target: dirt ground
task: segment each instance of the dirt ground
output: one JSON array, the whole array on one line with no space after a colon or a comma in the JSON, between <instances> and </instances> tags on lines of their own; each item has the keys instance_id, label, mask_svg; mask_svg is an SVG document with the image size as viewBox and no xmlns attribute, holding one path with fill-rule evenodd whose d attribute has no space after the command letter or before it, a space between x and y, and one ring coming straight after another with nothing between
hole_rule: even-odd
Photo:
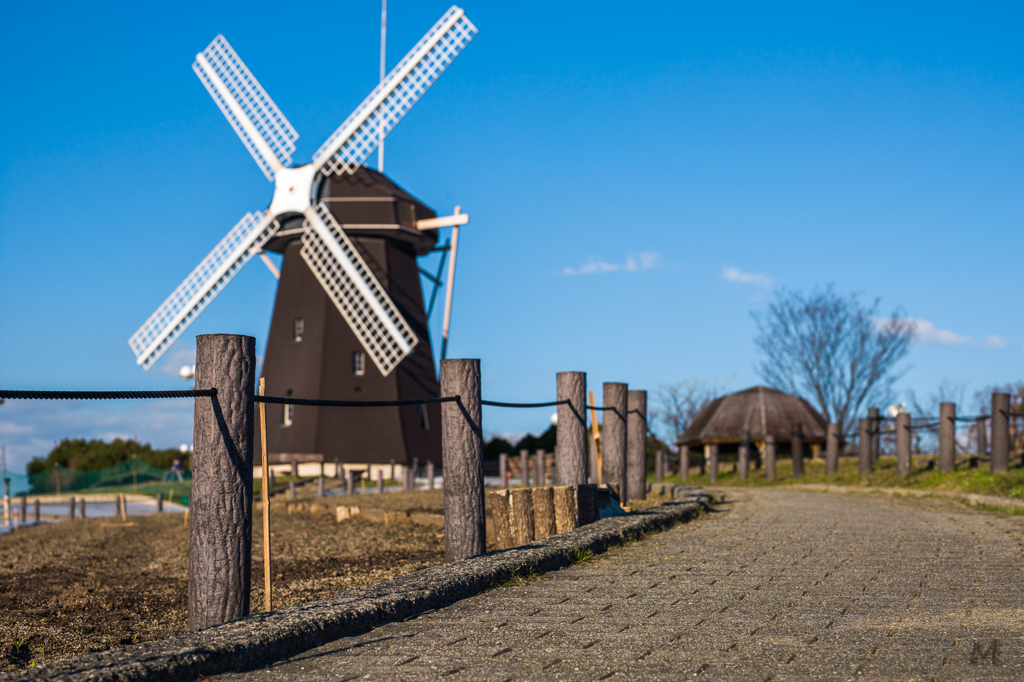
<instances>
[{"instance_id":1,"label":"dirt ground","mask_svg":"<svg viewBox=\"0 0 1024 682\"><path fill-rule=\"evenodd\" d=\"M129 518L136 525L123 526L111 519L96 518L24 527L0 537L0 671L23 668L37 661L64 658L184 633L186 627L188 532L180 513ZM358 504L362 507L438 514L443 511L441 490L405 493L328 497L318 513L310 511L310 490L288 514L286 500L276 497L271 506L271 520L275 608L304 603L348 589L362 587L443 562L444 545L441 527L407 522L388 525L359 518L337 524L333 507L338 504ZM254 509L253 559L251 611L263 611L262 510Z\"/></svg>"},{"instance_id":2,"label":"dirt ground","mask_svg":"<svg viewBox=\"0 0 1024 682\"><path fill-rule=\"evenodd\" d=\"M95 518L24 527L0 537L0 671L25 668L36 662L76 656L139 642L161 639L186 632L188 533L182 513L131 517L127 527L112 519ZM295 503L275 495L271 505L274 609L317 600L344 590L368 586L400 575L444 562L443 526L435 525L443 511L442 490L328 497L322 500L313 499L313 485L302 485ZM433 518L434 524L405 521L389 524L358 517L338 524L333 508L338 505L357 505L363 510L418 512ZM254 505L251 612L263 611L262 507ZM634 510L662 502L651 496L646 503L633 504Z\"/></svg>"}]
</instances>

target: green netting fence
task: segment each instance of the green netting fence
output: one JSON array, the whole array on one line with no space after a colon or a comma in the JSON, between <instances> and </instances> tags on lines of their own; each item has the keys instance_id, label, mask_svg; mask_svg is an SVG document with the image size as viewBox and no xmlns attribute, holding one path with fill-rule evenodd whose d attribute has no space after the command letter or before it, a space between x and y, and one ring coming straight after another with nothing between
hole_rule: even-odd
<instances>
[{"instance_id":1,"label":"green netting fence","mask_svg":"<svg viewBox=\"0 0 1024 682\"><path fill-rule=\"evenodd\" d=\"M136 488L158 483L167 483L190 482L192 472L184 471L178 472L163 470L151 466L140 459L133 458L111 467L93 471L82 471L62 467L58 465L36 474L24 475L7 472L7 476L10 480L10 494L58 494L75 491L87 491L100 492L114 488Z\"/></svg>"}]
</instances>

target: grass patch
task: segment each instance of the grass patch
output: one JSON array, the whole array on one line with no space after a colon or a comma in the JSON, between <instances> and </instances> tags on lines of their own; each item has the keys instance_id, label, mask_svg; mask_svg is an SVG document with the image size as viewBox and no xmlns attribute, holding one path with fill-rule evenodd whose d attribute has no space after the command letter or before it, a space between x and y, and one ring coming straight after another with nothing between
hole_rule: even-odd
<instances>
[{"instance_id":1,"label":"grass patch","mask_svg":"<svg viewBox=\"0 0 1024 682\"><path fill-rule=\"evenodd\" d=\"M593 558L593 554L590 550L577 547L575 547L572 554L571 563L576 564L585 562Z\"/></svg>"},{"instance_id":2,"label":"grass patch","mask_svg":"<svg viewBox=\"0 0 1024 682\"><path fill-rule=\"evenodd\" d=\"M540 573L531 567L526 569L518 568L514 569L509 577L498 585L498 587L512 588L524 586L540 577Z\"/></svg>"},{"instance_id":3,"label":"grass patch","mask_svg":"<svg viewBox=\"0 0 1024 682\"><path fill-rule=\"evenodd\" d=\"M904 477L898 477L895 456L882 456L873 471L865 480L860 478L857 458L843 458L839 460L837 473L826 477L824 461L804 459L805 476L793 478L791 459L777 461L775 481L766 481L764 468L758 469L752 467L747 482L740 482L732 462L720 464L718 479L714 485L718 487L769 487L796 484L824 484L857 487L880 487L935 490L994 495L1024 499L1024 468L1013 468L1006 474L990 475L986 463L982 463L983 468L969 469L964 462L955 472L941 473L935 468L928 468L928 463L935 460L934 455L912 456L912 471ZM709 487L709 476L691 472L686 484ZM680 482L679 475L666 477L666 482Z\"/></svg>"}]
</instances>

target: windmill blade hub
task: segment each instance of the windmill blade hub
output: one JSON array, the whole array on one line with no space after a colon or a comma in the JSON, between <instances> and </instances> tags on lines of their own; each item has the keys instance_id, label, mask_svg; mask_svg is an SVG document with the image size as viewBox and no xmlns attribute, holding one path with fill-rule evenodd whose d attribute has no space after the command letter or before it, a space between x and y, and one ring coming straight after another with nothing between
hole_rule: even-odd
<instances>
[{"instance_id":1,"label":"windmill blade hub","mask_svg":"<svg viewBox=\"0 0 1024 682\"><path fill-rule=\"evenodd\" d=\"M268 213L275 218L287 214L303 214L312 204L312 197L313 187L317 172L317 168L312 163L296 167L279 169L275 177L275 192Z\"/></svg>"}]
</instances>

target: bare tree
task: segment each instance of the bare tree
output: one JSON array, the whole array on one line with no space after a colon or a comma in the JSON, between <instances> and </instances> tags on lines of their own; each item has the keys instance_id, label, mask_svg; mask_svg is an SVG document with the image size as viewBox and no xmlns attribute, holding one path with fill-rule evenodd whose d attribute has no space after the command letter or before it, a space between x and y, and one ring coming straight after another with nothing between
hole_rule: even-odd
<instances>
[{"instance_id":1,"label":"bare tree","mask_svg":"<svg viewBox=\"0 0 1024 682\"><path fill-rule=\"evenodd\" d=\"M724 386L720 387L716 382L707 382L699 380L692 380L659 386L656 393L656 406L652 411L654 422L666 428L669 442L673 445L689 426L695 417L711 402L722 394Z\"/></svg>"},{"instance_id":2,"label":"bare tree","mask_svg":"<svg viewBox=\"0 0 1024 682\"><path fill-rule=\"evenodd\" d=\"M752 313L760 331L754 342L765 358L757 367L758 373L770 386L800 395L817 406L827 419L838 424L842 433L852 435L861 408L888 402L895 382L902 374L895 366L907 355L914 333L914 321L895 313L889 318L878 317L879 300L869 307L862 306L856 295L840 296L829 284L825 289L813 291L809 296L786 290L780 291L764 313Z\"/></svg>"}]
</instances>

